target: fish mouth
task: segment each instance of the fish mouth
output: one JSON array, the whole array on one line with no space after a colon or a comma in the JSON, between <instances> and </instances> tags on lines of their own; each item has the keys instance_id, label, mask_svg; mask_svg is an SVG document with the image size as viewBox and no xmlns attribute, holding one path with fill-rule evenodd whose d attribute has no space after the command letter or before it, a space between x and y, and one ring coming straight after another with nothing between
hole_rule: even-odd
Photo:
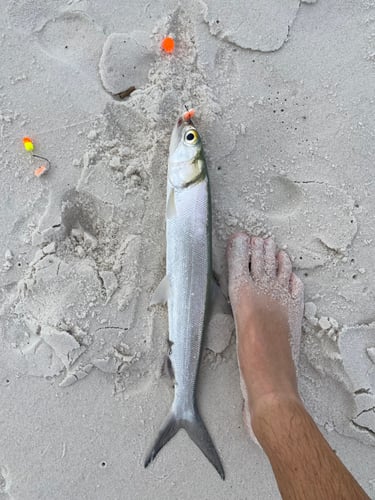
<instances>
[{"instance_id":1,"label":"fish mouth","mask_svg":"<svg viewBox=\"0 0 375 500\"><path fill-rule=\"evenodd\" d=\"M169 153L171 156L175 152L178 147L183 139L185 133L190 129L196 129L190 117L189 119L184 119L184 114L178 118L172 131L170 142Z\"/></svg>"},{"instance_id":2,"label":"fish mouth","mask_svg":"<svg viewBox=\"0 0 375 500\"><path fill-rule=\"evenodd\" d=\"M185 126L187 122L184 121L183 116L180 116L177 121L173 129L171 136L169 152L172 155L177 148L182 138L183 133L184 129L184 124Z\"/></svg>"}]
</instances>

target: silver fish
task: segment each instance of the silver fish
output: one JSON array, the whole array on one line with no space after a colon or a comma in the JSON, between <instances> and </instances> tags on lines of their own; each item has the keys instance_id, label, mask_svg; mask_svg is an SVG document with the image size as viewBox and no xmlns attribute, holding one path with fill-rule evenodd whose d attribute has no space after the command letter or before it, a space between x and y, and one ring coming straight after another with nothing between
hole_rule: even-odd
<instances>
[{"instance_id":1,"label":"silver fish","mask_svg":"<svg viewBox=\"0 0 375 500\"><path fill-rule=\"evenodd\" d=\"M206 165L199 135L191 120L187 121L180 117L173 130L170 143L168 167L166 220L167 255L166 264L166 276L155 291L153 303L168 303L169 337L170 348L169 359L175 383L174 400L170 411L145 461L145 468L153 460L164 445L183 427L224 480L225 475L218 453L199 413L196 398L196 387L200 358L202 338L209 313L209 297L213 286L211 260L211 215L209 185Z\"/></svg>"}]
</instances>

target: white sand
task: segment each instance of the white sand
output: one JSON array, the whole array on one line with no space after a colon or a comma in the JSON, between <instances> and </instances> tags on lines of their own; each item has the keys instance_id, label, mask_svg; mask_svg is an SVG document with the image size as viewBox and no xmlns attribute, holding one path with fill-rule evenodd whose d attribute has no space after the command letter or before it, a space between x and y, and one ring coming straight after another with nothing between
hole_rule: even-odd
<instances>
[{"instance_id":1,"label":"white sand","mask_svg":"<svg viewBox=\"0 0 375 500\"><path fill-rule=\"evenodd\" d=\"M226 275L224 252L227 235L241 228L260 235L271 234L293 257L295 268L305 283L307 307L299 369L302 396L326 437L371 497L375 498L375 267L374 126L375 50L374 39L375 5L373 0L305 3L294 0L189 2L178 10L174 1L105 2L38 0L13 0L1 2L0 155L1 194L0 291L0 499L96 499L151 498L256 499L279 498L272 472L262 451L247 439L241 420L241 397L231 325L227 320L210 338L204 355L199 396L202 413L224 463L227 479L224 483L183 431L162 451L150 469L143 469L143 458L169 408L173 391L160 376L160 367L167 348L167 318L163 308L149 308L149 300L164 271L164 219L166 160L171 129L184 104L197 108L196 123L203 137L212 187L215 266L225 287ZM51 159L51 170L38 180L32 171L43 163L23 150L22 136L32 136L36 153ZM169 33L176 38L176 50L172 57L159 53L160 38ZM123 101L115 95L133 86L137 89Z\"/></svg>"}]
</instances>

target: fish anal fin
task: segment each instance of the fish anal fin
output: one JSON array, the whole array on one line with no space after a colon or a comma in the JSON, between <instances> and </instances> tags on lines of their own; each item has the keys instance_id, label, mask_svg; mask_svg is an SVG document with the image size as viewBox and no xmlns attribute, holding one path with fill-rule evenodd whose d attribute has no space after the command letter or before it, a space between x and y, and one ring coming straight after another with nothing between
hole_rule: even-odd
<instances>
[{"instance_id":1,"label":"fish anal fin","mask_svg":"<svg viewBox=\"0 0 375 500\"><path fill-rule=\"evenodd\" d=\"M173 368L172 363L170 357L166 355L163 362L162 366L161 371L162 376L166 377L170 383L173 388L175 381L175 377Z\"/></svg>"},{"instance_id":2,"label":"fish anal fin","mask_svg":"<svg viewBox=\"0 0 375 500\"><path fill-rule=\"evenodd\" d=\"M169 197L168 195L166 214L167 219L174 218L177 214L175 200L175 192L174 188L171 188L169 192Z\"/></svg>"},{"instance_id":3,"label":"fish anal fin","mask_svg":"<svg viewBox=\"0 0 375 500\"><path fill-rule=\"evenodd\" d=\"M163 304L163 305L167 303L168 299L169 291L169 287L168 276L167 278L166 274L154 292L151 299L150 305Z\"/></svg>"}]
</instances>

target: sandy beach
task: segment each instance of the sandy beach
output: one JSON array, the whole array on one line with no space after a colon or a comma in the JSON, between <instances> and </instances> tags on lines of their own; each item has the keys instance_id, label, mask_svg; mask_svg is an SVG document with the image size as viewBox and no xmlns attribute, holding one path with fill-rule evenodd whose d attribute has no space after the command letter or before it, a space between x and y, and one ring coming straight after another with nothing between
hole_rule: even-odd
<instances>
[{"instance_id":1,"label":"sandy beach","mask_svg":"<svg viewBox=\"0 0 375 500\"><path fill-rule=\"evenodd\" d=\"M197 110L194 122L202 138L211 183L214 268L223 290L227 294L226 241L237 230L275 238L278 247L290 253L295 271L305 284L305 307L298 375L301 397L325 437L370 497L375 499L375 95L375 1L277 0L200 0L183 4L172 1L0 0L1 66L0 89L0 379L0 500L246 499L261 500L280 498L268 459L244 430L233 321L227 314L216 317L204 340L198 399L201 412L222 459L226 475L224 482L183 430L177 434L146 470L142 463L173 399L173 387L161 370L168 347L167 308L149 305L152 294L165 273L165 207L168 148L172 128L186 106ZM176 40L173 53L165 53L159 45L166 35ZM34 151L25 151L23 137L31 138ZM45 174L37 176L40 166L50 166Z\"/></svg>"}]
</instances>

